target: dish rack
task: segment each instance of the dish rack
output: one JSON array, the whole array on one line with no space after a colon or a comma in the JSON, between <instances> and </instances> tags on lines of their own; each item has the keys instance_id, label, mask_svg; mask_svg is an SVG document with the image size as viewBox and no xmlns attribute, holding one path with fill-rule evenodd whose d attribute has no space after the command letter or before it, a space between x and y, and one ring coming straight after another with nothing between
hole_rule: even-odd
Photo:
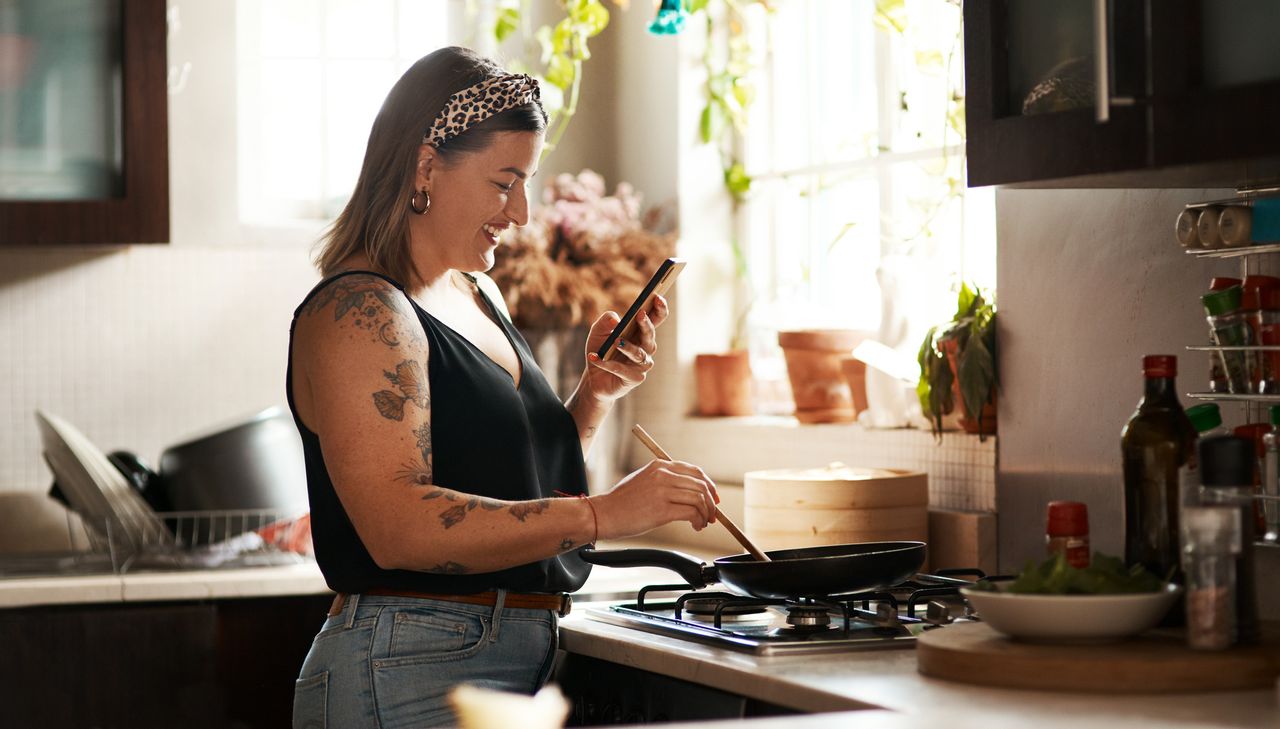
<instances>
[{"instance_id":1,"label":"dish rack","mask_svg":"<svg viewBox=\"0 0 1280 729\"><path fill-rule=\"evenodd\" d=\"M76 549L54 553L0 556L0 578L75 575L125 574L160 571L208 569L227 569L298 564L313 560L309 516L306 512L257 509L228 511L155 512L155 516L164 528L164 533L140 542L134 534L121 534L108 519L87 519L68 511L68 536Z\"/></svg>"}]
</instances>

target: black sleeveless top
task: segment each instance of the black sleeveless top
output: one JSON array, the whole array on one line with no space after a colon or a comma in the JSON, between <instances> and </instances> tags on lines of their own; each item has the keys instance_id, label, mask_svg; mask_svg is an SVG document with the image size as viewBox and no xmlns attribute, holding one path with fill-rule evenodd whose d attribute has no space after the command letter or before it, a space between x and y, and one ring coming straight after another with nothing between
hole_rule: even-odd
<instances>
[{"instance_id":1,"label":"black sleeveless top","mask_svg":"<svg viewBox=\"0 0 1280 729\"><path fill-rule=\"evenodd\" d=\"M515 349L523 371L518 388L509 373L465 338L429 314L406 295L427 335L434 484L502 500L527 500L554 497L556 491L574 495L588 492L583 455L575 422L539 370L523 337L481 290L483 300ZM501 588L513 591L546 593L575 591L585 582L591 567L574 552L496 572L457 575L381 569L373 561L342 506L326 468L319 437L299 419L292 389L292 340L299 310L319 291L341 276L360 274L380 277L403 291L399 282L370 271L346 271L321 281L294 311L286 385L288 401L302 437L311 510L311 525L317 562L331 590L357 594L374 587L452 594L472 593ZM423 527L440 528L434 518ZM388 488L405 487L389 483Z\"/></svg>"}]
</instances>

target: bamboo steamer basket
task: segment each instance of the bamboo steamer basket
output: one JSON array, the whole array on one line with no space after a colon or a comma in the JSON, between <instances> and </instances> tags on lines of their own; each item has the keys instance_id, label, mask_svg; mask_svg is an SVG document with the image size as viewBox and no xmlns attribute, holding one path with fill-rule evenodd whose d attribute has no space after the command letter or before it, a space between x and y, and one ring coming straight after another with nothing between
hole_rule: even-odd
<instances>
[{"instance_id":1,"label":"bamboo steamer basket","mask_svg":"<svg viewBox=\"0 0 1280 729\"><path fill-rule=\"evenodd\" d=\"M905 470L858 468L836 463L824 468L767 470L749 472L744 475L744 531L751 540L765 550L877 541L928 541L928 490L926 473Z\"/></svg>"}]
</instances>

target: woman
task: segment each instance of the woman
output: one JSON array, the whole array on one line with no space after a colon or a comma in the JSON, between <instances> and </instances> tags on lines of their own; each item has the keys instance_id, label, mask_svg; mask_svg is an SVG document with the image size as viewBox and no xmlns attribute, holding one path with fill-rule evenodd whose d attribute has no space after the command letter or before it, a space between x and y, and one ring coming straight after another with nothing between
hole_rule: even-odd
<instances>
[{"instance_id":1,"label":"woman","mask_svg":"<svg viewBox=\"0 0 1280 729\"><path fill-rule=\"evenodd\" d=\"M632 536L676 520L703 529L714 518L715 487L700 469L682 462L654 461L624 478L609 493L587 497L583 455L612 403L642 382L653 363L656 328L669 314L664 300L641 318L639 338L618 344L622 356L603 362L594 353L619 319L612 311L595 320L586 339L587 367L577 388L564 404L555 397L486 276L503 229L528 222L527 182L536 174L546 121L534 79L512 75L463 48L444 48L416 62L392 88L373 125L361 173L351 199L327 235L317 262L325 279L302 302L293 320L288 379L288 399L304 441L317 561L337 598L302 667L295 694L294 726L421 726L454 722L445 695L460 682L531 694L546 681L554 654L558 612L590 572L575 550L598 539Z\"/></svg>"}]
</instances>

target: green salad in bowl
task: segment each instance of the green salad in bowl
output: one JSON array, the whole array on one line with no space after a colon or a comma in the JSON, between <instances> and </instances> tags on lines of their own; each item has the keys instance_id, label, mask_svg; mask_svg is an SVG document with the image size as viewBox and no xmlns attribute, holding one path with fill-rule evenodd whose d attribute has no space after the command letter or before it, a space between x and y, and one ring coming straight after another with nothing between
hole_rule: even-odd
<instances>
[{"instance_id":1,"label":"green salad in bowl","mask_svg":"<svg viewBox=\"0 0 1280 729\"><path fill-rule=\"evenodd\" d=\"M1062 595L1073 594L1092 595L1157 592L1164 588L1166 581L1154 575L1139 564L1127 568L1120 558L1095 552L1087 568L1072 567L1061 553L1039 564L1030 561L1017 578L1001 589L995 583L981 580L974 588L979 590L1000 591L1016 594L1051 594Z\"/></svg>"},{"instance_id":2,"label":"green salad in bowl","mask_svg":"<svg viewBox=\"0 0 1280 729\"><path fill-rule=\"evenodd\" d=\"M997 632L1016 639L1041 642L1101 642L1118 640L1155 627L1181 595L1181 588L1154 575L1140 566L1128 567L1118 558L1095 552L1089 568L1075 568L1068 564L1062 554L1038 564L1030 562L1015 580L998 582L983 581L961 591L976 611L979 618Z\"/></svg>"}]
</instances>

